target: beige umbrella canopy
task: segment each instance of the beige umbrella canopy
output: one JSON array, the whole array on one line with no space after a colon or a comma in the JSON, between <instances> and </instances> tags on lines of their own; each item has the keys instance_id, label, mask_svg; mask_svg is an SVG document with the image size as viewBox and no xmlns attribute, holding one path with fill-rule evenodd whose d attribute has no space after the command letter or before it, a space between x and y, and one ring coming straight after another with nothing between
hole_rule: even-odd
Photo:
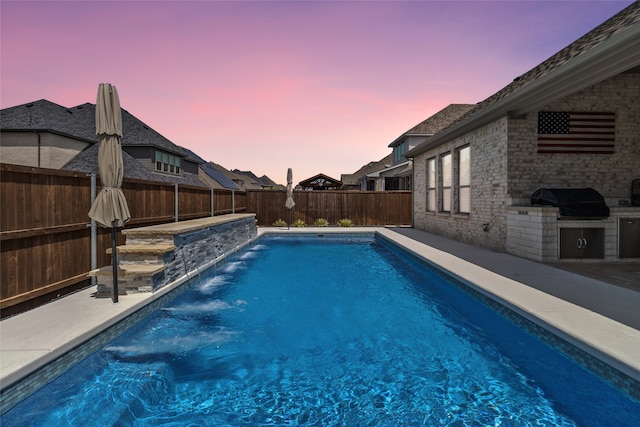
<instances>
[{"instance_id":1,"label":"beige umbrella canopy","mask_svg":"<svg viewBox=\"0 0 640 427\"><path fill-rule=\"evenodd\" d=\"M285 206L289 211L289 216L288 227L290 226L291 218L291 210L295 205L293 198L293 189L292 182L293 184L292 169L288 168L287 174L287 178L286 197Z\"/></svg>"},{"instance_id":2,"label":"beige umbrella canopy","mask_svg":"<svg viewBox=\"0 0 640 427\"><path fill-rule=\"evenodd\" d=\"M123 177L123 160L121 144L122 130L122 114L118 94L115 86L108 84L99 84L95 113L96 123L96 130L100 143L98 158L99 173L102 186L102 190L97 196L89 212L89 216L104 227L122 227L131 217L127 203L121 188Z\"/></svg>"},{"instance_id":3,"label":"beige umbrella canopy","mask_svg":"<svg viewBox=\"0 0 640 427\"><path fill-rule=\"evenodd\" d=\"M109 84L100 84L98 90L95 115L96 121L96 131L100 144L98 156L98 162L99 172L102 188L95 200L88 214L93 219L101 225L112 229L112 263L113 285L113 303L118 302L117 252L116 245L116 227L122 227L131 217L127 203L121 188L123 177L123 160L121 144L122 130L122 114L118 94L116 88Z\"/></svg>"},{"instance_id":4,"label":"beige umbrella canopy","mask_svg":"<svg viewBox=\"0 0 640 427\"><path fill-rule=\"evenodd\" d=\"M292 169L288 167L287 175L287 179L286 198L285 207L288 209L292 209L295 205L295 203L293 199L293 193L292 180L293 182L292 173Z\"/></svg>"}]
</instances>

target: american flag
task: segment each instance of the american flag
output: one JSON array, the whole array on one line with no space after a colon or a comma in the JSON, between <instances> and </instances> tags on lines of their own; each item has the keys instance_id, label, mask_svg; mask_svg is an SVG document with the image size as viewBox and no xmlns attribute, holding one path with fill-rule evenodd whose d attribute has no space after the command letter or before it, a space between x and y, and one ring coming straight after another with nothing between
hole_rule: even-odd
<instances>
[{"instance_id":1,"label":"american flag","mask_svg":"<svg viewBox=\"0 0 640 427\"><path fill-rule=\"evenodd\" d=\"M603 154L613 154L615 138L615 113L607 112L546 112L540 111L538 115L538 124L537 153Z\"/></svg>"}]
</instances>

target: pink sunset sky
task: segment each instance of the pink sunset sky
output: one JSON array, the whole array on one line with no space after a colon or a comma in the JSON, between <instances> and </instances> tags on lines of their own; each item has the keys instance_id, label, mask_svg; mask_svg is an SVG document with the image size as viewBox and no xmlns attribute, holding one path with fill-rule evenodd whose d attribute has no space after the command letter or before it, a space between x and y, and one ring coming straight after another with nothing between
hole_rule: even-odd
<instances>
[{"instance_id":1,"label":"pink sunset sky","mask_svg":"<svg viewBox=\"0 0 640 427\"><path fill-rule=\"evenodd\" d=\"M43 99L68 107L95 101L99 82L110 83L118 88L122 107L175 143L229 169L250 170L259 176L266 175L279 183L286 183L286 169L292 167L295 183L322 172L336 179L392 152L388 145L404 132L451 103L475 103L481 101L632 3L628 1L239 1L1 1L0 6L0 108L5 108Z\"/></svg>"}]
</instances>

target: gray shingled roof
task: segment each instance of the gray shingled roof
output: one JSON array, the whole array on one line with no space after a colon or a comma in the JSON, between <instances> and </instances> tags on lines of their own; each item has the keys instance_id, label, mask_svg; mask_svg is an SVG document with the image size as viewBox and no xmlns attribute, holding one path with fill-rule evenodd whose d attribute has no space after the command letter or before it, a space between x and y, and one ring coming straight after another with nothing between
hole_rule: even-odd
<instances>
[{"instance_id":1,"label":"gray shingled roof","mask_svg":"<svg viewBox=\"0 0 640 427\"><path fill-rule=\"evenodd\" d=\"M62 169L79 171L89 173L98 173L97 158L99 144L95 132L95 104L88 103L68 108L43 99L38 101L3 109L0 115L0 128L5 131L36 131L49 132L88 142L92 144L64 165ZM124 109L122 109L123 129L122 146L146 146L151 145L180 156L194 163L206 163L194 153L173 143L148 126ZM123 150L124 170L124 177L129 178L134 178L146 180L168 182L201 187L208 187L194 174L174 175L168 175L154 172L143 165Z\"/></svg>"},{"instance_id":2,"label":"gray shingled roof","mask_svg":"<svg viewBox=\"0 0 640 427\"><path fill-rule=\"evenodd\" d=\"M351 174L341 174L341 180L345 186L349 186L360 185L360 179L371 173L385 168L389 166L393 163L393 153L390 153L382 159L378 161L373 161L363 166L358 170Z\"/></svg>"},{"instance_id":3,"label":"gray shingled roof","mask_svg":"<svg viewBox=\"0 0 640 427\"><path fill-rule=\"evenodd\" d=\"M220 165L213 162L209 162L210 165L235 183L241 190L258 189L262 189L262 185L259 181L254 181L250 176L236 173L232 171L227 169Z\"/></svg>"},{"instance_id":4,"label":"gray shingled roof","mask_svg":"<svg viewBox=\"0 0 640 427\"><path fill-rule=\"evenodd\" d=\"M439 132L474 107L474 104L451 104L436 113L410 129L401 135L388 146L393 147L401 143L404 138L410 136L430 136Z\"/></svg>"},{"instance_id":5,"label":"gray shingled roof","mask_svg":"<svg viewBox=\"0 0 640 427\"><path fill-rule=\"evenodd\" d=\"M636 1L616 15L527 72L517 77L505 87L479 103L432 137L427 144L421 144L406 154L414 156L473 129L505 115L510 111L519 114L529 111L533 111L538 107L545 104L619 73L640 66L640 2Z\"/></svg>"},{"instance_id":6,"label":"gray shingled roof","mask_svg":"<svg viewBox=\"0 0 640 427\"><path fill-rule=\"evenodd\" d=\"M238 190L239 188L237 185L221 172L196 154L192 151L185 148L185 151L193 158L199 160L199 168L208 176L212 179L219 183L222 187L227 189Z\"/></svg>"},{"instance_id":7,"label":"gray shingled roof","mask_svg":"<svg viewBox=\"0 0 640 427\"><path fill-rule=\"evenodd\" d=\"M640 2L635 2L616 15L594 29L527 72L517 77L509 84L497 92L486 99L476 104L474 108L462 116L459 120L463 120L501 99L506 97L561 66L565 64L572 59L587 52L604 41L637 23L640 22Z\"/></svg>"},{"instance_id":8,"label":"gray shingled roof","mask_svg":"<svg viewBox=\"0 0 640 427\"><path fill-rule=\"evenodd\" d=\"M62 135L92 143L97 143L95 128L95 104L88 103L68 108L43 99L41 100L1 110L0 119L0 129L7 131L45 131ZM205 162L197 156L193 156L186 150L172 142L122 108L123 131L122 146L146 146L151 145L174 154L181 156L195 163Z\"/></svg>"},{"instance_id":9,"label":"gray shingled roof","mask_svg":"<svg viewBox=\"0 0 640 427\"><path fill-rule=\"evenodd\" d=\"M154 146L171 153L180 155L195 163L201 163L205 161L200 158L192 156L189 151L175 144L150 127L123 108L122 109L123 133L122 142L123 146ZM90 103L86 103L69 109L77 115L93 125L95 128L95 105Z\"/></svg>"},{"instance_id":10,"label":"gray shingled roof","mask_svg":"<svg viewBox=\"0 0 640 427\"><path fill-rule=\"evenodd\" d=\"M196 176L192 174L176 175L170 175L154 172L139 162L133 157L123 150L124 177L152 181L168 182L207 188L209 187ZM62 169L76 171L99 174L97 160L99 145L98 143L88 147L77 155L63 166Z\"/></svg>"},{"instance_id":11,"label":"gray shingled roof","mask_svg":"<svg viewBox=\"0 0 640 427\"><path fill-rule=\"evenodd\" d=\"M211 178L219 183L223 187L227 189L236 190L240 189L232 180L227 177L221 172L215 168L209 163L204 163L199 165L200 169L205 173Z\"/></svg>"},{"instance_id":12,"label":"gray shingled roof","mask_svg":"<svg viewBox=\"0 0 640 427\"><path fill-rule=\"evenodd\" d=\"M85 112L74 109L67 108L49 101L43 99L41 100L7 108L1 110L0 115L0 129L4 130L21 131L36 131L49 132L66 136L88 142L93 143L97 142L95 127L95 120L89 121L85 120Z\"/></svg>"},{"instance_id":13,"label":"gray shingled roof","mask_svg":"<svg viewBox=\"0 0 640 427\"><path fill-rule=\"evenodd\" d=\"M259 178L253 172L249 171L241 171L235 168L232 172L239 175L243 175L249 177L251 181L256 183L263 187L272 187L279 185L273 181L265 175Z\"/></svg>"}]
</instances>

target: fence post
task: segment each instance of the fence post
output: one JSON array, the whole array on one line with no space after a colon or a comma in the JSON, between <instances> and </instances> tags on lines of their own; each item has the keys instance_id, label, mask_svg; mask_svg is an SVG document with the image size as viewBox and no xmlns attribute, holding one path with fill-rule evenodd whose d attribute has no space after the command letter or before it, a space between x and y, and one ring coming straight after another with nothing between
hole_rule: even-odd
<instances>
[{"instance_id":1,"label":"fence post","mask_svg":"<svg viewBox=\"0 0 640 427\"><path fill-rule=\"evenodd\" d=\"M236 190L232 189L232 214L235 214L235 191Z\"/></svg>"},{"instance_id":2,"label":"fence post","mask_svg":"<svg viewBox=\"0 0 640 427\"><path fill-rule=\"evenodd\" d=\"M91 262L90 266L91 270L95 270L97 267L97 228L96 221L91 217L90 229L91 227L90 235L91 257ZM97 181L95 173L90 173L90 192L91 204L92 206L96 198L97 192ZM97 277L93 276L91 279L91 284L96 287L97 284Z\"/></svg>"},{"instance_id":3,"label":"fence post","mask_svg":"<svg viewBox=\"0 0 640 427\"><path fill-rule=\"evenodd\" d=\"M174 186L174 196L175 200L174 204L175 208L174 218L175 222L178 222L179 220L178 198L178 183L175 183Z\"/></svg>"},{"instance_id":4,"label":"fence post","mask_svg":"<svg viewBox=\"0 0 640 427\"><path fill-rule=\"evenodd\" d=\"M213 187L211 187L211 216L214 216L216 211L215 210L215 206L213 202L213 195L214 197L213 191Z\"/></svg>"}]
</instances>

